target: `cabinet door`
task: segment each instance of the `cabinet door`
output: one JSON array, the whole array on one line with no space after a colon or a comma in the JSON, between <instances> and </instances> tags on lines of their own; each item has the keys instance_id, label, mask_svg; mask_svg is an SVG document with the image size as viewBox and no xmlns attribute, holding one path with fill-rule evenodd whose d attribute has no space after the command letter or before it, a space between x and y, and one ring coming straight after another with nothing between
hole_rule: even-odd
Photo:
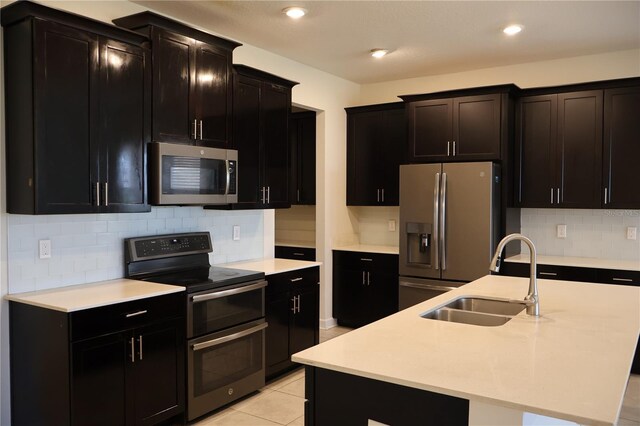
<instances>
[{"instance_id":1,"label":"cabinet door","mask_svg":"<svg viewBox=\"0 0 640 426\"><path fill-rule=\"evenodd\" d=\"M580 208L600 208L602 199L601 194L602 183L602 133L603 91L589 91L585 92L563 93L558 95L558 136L556 154L556 163L557 171L556 188L560 193L559 199L561 207ZM556 192L556 202L558 197Z\"/></svg>"},{"instance_id":2,"label":"cabinet door","mask_svg":"<svg viewBox=\"0 0 640 426\"><path fill-rule=\"evenodd\" d=\"M176 34L154 27L153 32L153 132L153 140L157 142L166 142L190 144L194 144L196 133L194 91L195 85L191 83L195 78L195 41L191 38Z\"/></svg>"},{"instance_id":3,"label":"cabinet door","mask_svg":"<svg viewBox=\"0 0 640 426\"><path fill-rule=\"evenodd\" d=\"M408 158L409 162L437 162L450 160L453 123L453 99L439 99L426 101L412 102L408 108L408 141L409 149Z\"/></svg>"},{"instance_id":4,"label":"cabinet door","mask_svg":"<svg viewBox=\"0 0 640 426\"><path fill-rule=\"evenodd\" d=\"M196 45L196 77L194 81L195 89L195 97L196 117L198 121L198 131L197 144L210 147L227 148L230 142L231 118L230 61L231 62L229 51L198 41Z\"/></svg>"},{"instance_id":5,"label":"cabinet door","mask_svg":"<svg viewBox=\"0 0 640 426\"><path fill-rule=\"evenodd\" d=\"M290 355L313 346L318 343L319 323L319 288L316 284L315 286L293 292L293 297L297 297L297 307L296 312L291 314L290 339Z\"/></svg>"},{"instance_id":6,"label":"cabinet door","mask_svg":"<svg viewBox=\"0 0 640 426\"><path fill-rule=\"evenodd\" d=\"M98 142L94 131L97 127L98 107L98 43L97 36L62 25L36 20L34 50L35 120L36 143L35 158L37 172L35 176L37 189L35 213L85 213L95 211L96 199L95 185L98 180Z\"/></svg>"},{"instance_id":7,"label":"cabinet door","mask_svg":"<svg viewBox=\"0 0 640 426\"><path fill-rule=\"evenodd\" d=\"M72 424L80 426L89 425L124 425L133 403L131 399L126 398L127 378L127 372L130 367L131 350L128 345L129 341L124 333L116 333L86 340L71 344L72 382Z\"/></svg>"},{"instance_id":8,"label":"cabinet door","mask_svg":"<svg viewBox=\"0 0 640 426\"><path fill-rule=\"evenodd\" d=\"M640 208L640 192L637 187L637 183L640 182L640 168L637 163L640 158L640 87L606 90L604 94L604 161L603 166L604 184L607 189L607 198L602 207L611 208L617 208L636 209Z\"/></svg>"},{"instance_id":9,"label":"cabinet door","mask_svg":"<svg viewBox=\"0 0 640 426\"><path fill-rule=\"evenodd\" d=\"M264 185L267 189L267 196L268 204L273 207L289 207L289 176L288 121L290 110L290 90L284 87L269 83L263 83L261 93L261 117L263 152Z\"/></svg>"},{"instance_id":10,"label":"cabinet door","mask_svg":"<svg viewBox=\"0 0 640 426\"><path fill-rule=\"evenodd\" d=\"M138 425L151 425L180 413L184 408L185 389L184 384L184 323L180 319L137 329L133 331L134 360L131 364L135 389L132 396L127 399L133 399L135 409L132 423Z\"/></svg>"},{"instance_id":11,"label":"cabinet door","mask_svg":"<svg viewBox=\"0 0 640 426\"><path fill-rule=\"evenodd\" d=\"M149 139L148 129L150 122L150 77L148 73L151 66L147 50L101 37L100 42L100 123L99 133L100 143L100 169L101 211L120 212L149 211L150 207L146 202L145 163L145 144Z\"/></svg>"},{"instance_id":12,"label":"cabinet door","mask_svg":"<svg viewBox=\"0 0 640 426\"><path fill-rule=\"evenodd\" d=\"M519 100L517 106L517 138L515 167L516 171L515 194L517 206L525 207L550 207L556 202L556 198L552 196L551 191L555 184L555 154L557 131L557 94L540 96L524 97Z\"/></svg>"},{"instance_id":13,"label":"cabinet door","mask_svg":"<svg viewBox=\"0 0 640 426\"><path fill-rule=\"evenodd\" d=\"M268 324L266 329L265 358L267 368L288 360L289 358L289 328L290 314L293 308L293 302L289 292L283 292L275 295L267 295L265 306L265 318ZM269 375L269 370L266 374Z\"/></svg>"},{"instance_id":14,"label":"cabinet door","mask_svg":"<svg viewBox=\"0 0 640 426\"><path fill-rule=\"evenodd\" d=\"M260 81L244 76L236 75L234 82L233 128L234 136L234 144L238 151L238 203L253 204L262 203L261 183L260 140Z\"/></svg>"},{"instance_id":15,"label":"cabinet door","mask_svg":"<svg viewBox=\"0 0 640 426\"><path fill-rule=\"evenodd\" d=\"M403 153L399 147L406 145L406 124L404 108L400 109L385 111L383 117L383 128L377 149L378 155L378 159L377 163L381 170L381 181L380 186L384 191L381 195L381 200L380 204L391 206L399 206L399 166L402 160Z\"/></svg>"},{"instance_id":16,"label":"cabinet door","mask_svg":"<svg viewBox=\"0 0 640 426\"><path fill-rule=\"evenodd\" d=\"M398 297L399 295L397 266L394 270L376 269L372 270L368 278L368 303L369 307L368 314L366 318L367 323L373 322L392 314L398 311Z\"/></svg>"},{"instance_id":17,"label":"cabinet door","mask_svg":"<svg viewBox=\"0 0 640 426\"><path fill-rule=\"evenodd\" d=\"M293 114L291 118L296 117L294 122L290 122L290 134L295 135L295 142L289 145L292 149L291 156L291 167L292 171L291 192L290 198L292 204L309 205L315 205L316 195L316 112L306 112L299 115ZM294 132L293 127L296 128Z\"/></svg>"},{"instance_id":18,"label":"cabinet door","mask_svg":"<svg viewBox=\"0 0 640 426\"><path fill-rule=\"evenodd\" d=\"M378 205L380 201L380 172L378 165L380 155L375 148L380 137L379 133L382 128L382 122L383 113L379 111L351 113L348 118L347 141L348 146L347 157L347 205Z\"/></svg>"},{"instance_id":19,"label":"cabinet door","mask_svg":"<svg viewBox=\"0 0 640 426\"><path fill-rule=\"evenodd\" d=\"M349 267L341 264L342 265L334 265L333 282L333 315L338 321L340 325L358 327L366 324L366 318L371 307L367 302L368 293L366 288L367 284L367 271L363 268L358 269Z\"/></svg>"},{"instance_id":20,"label":"cabinet door","mask_svg":"<svg viewBox=\"0 0 640 426\"><path fill-rule=\"evenodd\" d=\"M455 161L480 160L500 160L500 141L501 135L500 128L501 95L497 94L457 98L453 99L453 134L452 151Z\"/></svg>"}]
</instances>

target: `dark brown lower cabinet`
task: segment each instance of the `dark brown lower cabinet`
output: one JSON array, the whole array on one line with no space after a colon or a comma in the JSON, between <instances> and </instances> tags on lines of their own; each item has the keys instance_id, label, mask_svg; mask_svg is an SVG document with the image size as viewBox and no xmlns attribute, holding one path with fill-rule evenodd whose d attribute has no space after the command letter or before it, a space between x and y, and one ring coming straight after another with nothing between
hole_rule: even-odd
<instances>
[{"instance_id":1,"label":"dark brown lower cabinet","mask_svg":"<svg viewBox=\"0 0 640 426\"><path fill-rule=\"evenodd\" d=\"M305 382L305 426L366 425L371 420L388 425L418 426L431 425L445 425L452 426L468 424L469 404L468 400L348 374L314 367L306 367Z\"/></svg>"},{"instance_id":2,"label":"dark brown lower cabinet","mask_svg":"<svg viewBox=\"0 0 640 426\"><path fill-rule=\"evenodd\" d=\"M266 330L265 356L266 360L266 372L267 380L274 377L297 366L291 359L291 355L317 344L319 340L319 267L314 267L305 269L267 276L268 286L267 286L265 307L268 326Z\"/></svg>"},{"instance_id":3,"label":"dark brown lower cabinet","mask_svg":"<svg viewBox=\"0 0 640 426\"><path fill-rule=\"evenodd\" d=\"M275 245L275 257L279 258L312 261L316 261L316 249L309 247L303 247L283 246Z\"/></svg>"},{"instance_id":4,"label":"dark brown lower cabinet","mask_svg":"<svg viewBox=\"0 0 640 426\"><path fill-rule=\"evenodd\" d=\"M14 302L10 303L11 350L11 377L12 423L18 425L28 424L49 425L153 425L169 421L182 423L185 404L185 353L184 294L177 294L145 299L82 311L66 313ZM126 315L146 311L134 317Z\"/></svg>"}]
</instances>

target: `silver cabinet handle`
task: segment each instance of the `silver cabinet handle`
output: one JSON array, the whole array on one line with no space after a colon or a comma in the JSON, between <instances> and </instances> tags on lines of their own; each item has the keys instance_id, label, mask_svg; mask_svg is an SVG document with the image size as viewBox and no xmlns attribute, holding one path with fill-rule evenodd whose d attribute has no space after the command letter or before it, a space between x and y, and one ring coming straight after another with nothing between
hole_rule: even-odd
<instances>
[{"instance_id":1,"label":"silver cabinet handle","mask_svg":"<svg viewBox=\"0 0 640 426\"><path fill-rule=\"evenodd\" d=\"M297 297L298 303L297 308L297 312L300 313L301 305L301 295L298 295Z\"/></svg>"},{"instance_id":2,"label":"silver cabinet handle","mask_svg":"<svg viewBox=\"0 0 640 426\"><path fill-rule=\"evenodd\" d=\"M608 189L606 186L604 189L604 203L606 206L607 202Z\"/></svg>"},{"instance_id":3,"label":"silver cabinet handle","mask_svg":"<svg viewBox=\"0 0 640 426\"><path fill-rule=\"evenodd\" d=\"M381 197L383 203L384 201L384 188L382 188L381 191Z\"/></svg>"},{"instance_id":4,"label":"silver cabinet handle","mask_svg":"<svg viewBox=\"0 0 640 426\"><path fill-rule=\"evenodd\" d=\"M263 288L267 286L267 281L262 281L257 283L245 286L227 290L221 291L215 291L207 294L199 295L192 296L192 301L195 303L226 297L243 293L257 290Z\"/></svg>"},{"instance_id":5,"label":"silver cabinet handle","mask_svg":"<svg viewBox=\"0 0 640 426\"><path fill-rule=\"evenodd\" d=\"M370 272L367 272L367 286L371 285L370 284Z\"/></svg>"},{"instance_id":6,"label":"silver cabinet handle","mask_svg":"<svg viewBox=\"0 0 640 426\"><path fill-rule=\"evenodd\" d=\"M365 261L370 262L374 260L371 258L360 258L361 261Z\"/></svg>"},{"instance_id":7,"label":"silver cabinet handle","mask_svg":"<svg viewBox=\"0 0 640 426\"><path fill-rule=\"evenodd\" d=\"M616 277L612 278L613 281L626 282L633 282L633 279L623 278L614 278Z\"/></svg>"},{"instance_id":8,"label":"silver cabinet handle","mask_svg":"<svg viewBox=\"0 0 640 426\"><path fill-rule=\"evenodd\" d=\"M142 310L135 312L124 315L127 317L125 318L129 318L145 314L149 311L146 310Z\"/></svg>"},{"instance_id":9,"label":"silver cabinet handle","mask_svg":"<svg viewBox=\"0 0 640 426\"><path fill-rule=\"evenodd\" d=\"M296 256L304 256L304 253L296 252L294 252L293 255Z\"/></svg>"},{"instance_id":10,"label":"silver cabinet handle","mask_svg":"<svg viewBox=\"0 0 640 426\"><path fill-rule=\"evenodd\" d=\"M200 140L203 140L203 122L201 119L199 122L200 136Z\"/></svg>"},{"instance_id":11,"label":"silver cabinet handle","mask_svg":"<svg viewBox=\"0 0 640 426\"><path fill-rule=\"evenodd\" d=\"M362 285L365 285L365 271L362 271Z\"/></svg>"},{"instance_id":12,"label":"silver cabinet handle","mask_svg":"<svg viewBox=\"0 0 640 426\"><path fill-rule=\"evenodd\" d=\"M95 202L96 206L99 206L100 204L100 183L98 182L96 182L95 195L96 200Z\"/></svg>"},{"instance_id":13,"label":"silver cabinet handle","mask_svg":"<svg viewBox=\"0 0 640 426\"><path fill-rule=\"evenodd\" d=\"M241 338L254 333L261 330L265 329L268 325L267 323L263 323L258 325L242 331L226 336L210 340L205 342L199 343L192 345L192 350L195 351L201 350L209 347L219 345L223 343Z\"/></svg>"},{"instance_id":14,"label":"silver cabinet handle","mask_svg":"<svg viewBox=\"0 0 640 426\"><path fill-rule=\"evenodd\" d=\"M135 363L135 352L134 339L132 336L130 339L131 358L131 362L134 363Z\"/></svg>"},{"instance_id":15,"label":"silver cabinet handle","mask_svg":"<svg viewBox=\"0 0 640 426\"><path fill-rule=\"evenodd\" d=\"M294 296L291 300L293 304L293 308L292 306L291 310L295 315L296 311L296 296Z\"/></svg>"},{"instance_id":16,"label":"silver cabinet handle","mask_svg":"<svg viewBox=\"0 0 640 426\"><path fill-rule=\"evenodd\" d=\"M377 189L377 202L380 202L380 189Z\"/></svg>"},{"instance_id":17,"label":"silver cabinet handle","mask_svg":"<svg viewBox=\"0 0 640 426\"><path fill-rule=\"evenodd\" d=\"M140 335L139 338L138 342L139 344L139 360L142 360L143 358L143 348L142 335Z\"/></svg>"},{"instance_id":18,"label":"silver cabinet handle","mask_svg":"<svg viewBox=\"0 0 640 426\"><path fill-rule=\"evenodd\" d=\"M109 205L108 196L108 182L105 182L104 185L104 205L107 206Z\"/></svg>"},{"instance_id":19,"label":"silver cabinet handle","mask_svg":"<svg viewBox=\"0 0 640 426\"><path fill-rule=\"evenodd\" d=\"M456 141L453 141L453 156L456 156Z\"/></svg>"},{"instance_id":20,"label":"silver cabinet handle","mask_svg":"<svg viewBox=\"0 0 640 426\"><path fill-rule=\"evenodd\" d=\"M301 190L297 189L297 202L300 202L300 191Z\"/></svg>"},{"instance_id":21,"label":"silver cabinet handle","mask_svg":"<svg viewBox=\"0 0 640 426\"><path fill-rule=\"evenodd\" d=\"M261 190L262 194L262 204L265 204L266 202L265 196L266 192L266 188L264 187L263 186Z\"/></svg>"},{"instance_id":22,"label":"silver cabinet handle","mask_svg":"<svg viewBox=\"0 0 640 426\"><path fill-rule=\"evenodd\" d=\"M300 277L298 277L296 278L290 279L291 282L297 282L302 280L304 278Z\"/></svg>"},{"instance_id":23,"label":"silver cabinet handle","mask_svg":"<svg viewBox=\"0 0 640 426\"><path fill-rule=\"evenodd\" d=\"M271 203L270 202L270 186L267 186L267 204Z\"/></svg>"},{"instance_id":24,"label":"silver cabinet handle","mask_svg":"<svg viewBox=\"0 0 640 426\"><path fill-rule=\"evenodd\" d=\"M446 240L445 236L446 232L446 219L447 179L447 174L443 172L442 178L440 194L441 200L440 223L440 228L441 250L440 257L441 255L441 269L446 271ZM454 145L455 147L455 140Z\"/></svg>"},{"instance_id":25,"label":"silver cabinet handle","mask_svg":"<svg viewBox=\"0 0 640 426\"><path fill-rule=\"evenodd\" d=\"M557 204L560 204L560 188L557 188Z\"/></svg>"},{"instance_id":26,"label":"silver cabinet handle","mask_svg":"<svg viewBox=\"0 0 640 426\"><path fill-rule=\"evenodd\" d=\"M193 126L193 139L196 140L197 138L197 119L194 119Z\"/></svg>"},{"instance_id":27,"label":"silver cabinet handle","mask_svg":"<svg viewBox=\"0 0 640 426\"><path fill-rule=\"evenodd\" d=\"M436 241L435 248L435 269L438 270L440 262L439 253L439 222L440 200L439 192L440 186L440 173L436 173L435 177L434 192L434 207L433 216L434 230L433 230L435 238L433 239Z\"/></svg>"},{"instance_id":28,"label":"silver cabinet handle","mask_svg":"<svg viewBox=\"0 0 640 426\"><path fill-rule=\"evenodd\" d=\"M447 141L447 156L450 156L450 141Z\"/></svg>"},{"instance_id":29,"label":"silver cabinet handle","mask_svg":"<svg viewBox=\"0 0 640 426\"><path fill-rule=\"evenodd\" d=\"M549 272L539 272L539 275L552 276L557 276L557 273Z\"/></svg>"},{"instance_id":30,"label":"silver cabinet handle","mask_svg":"<svg viewBox=\"0 0 640 426\"><path fill-rule=\"evenodd\" d=\"M551 204L555 203L554 202L554 190L555 189L551 188Z\"/></svg>"}]
</instances>

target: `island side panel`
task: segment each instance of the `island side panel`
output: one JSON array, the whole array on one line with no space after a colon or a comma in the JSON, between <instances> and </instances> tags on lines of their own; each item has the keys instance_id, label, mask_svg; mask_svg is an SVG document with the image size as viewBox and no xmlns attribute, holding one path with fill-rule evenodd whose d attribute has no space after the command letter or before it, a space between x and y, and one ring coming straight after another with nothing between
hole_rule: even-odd
<instances>
[{"instance_id":1,"label":"island side panel","mask_svg":"<svg viewBox=\"0 0 640 426\"><path fill-rule=\"evenodd\" d=\"M460 426L469 424L469 400L402 386L385 382L324 369L312 367L307 367L305 418L305 425L312 426L365 425L370 420L390 425L422 426L431 424L436 425Z\"/></svg>"}]
</instances>

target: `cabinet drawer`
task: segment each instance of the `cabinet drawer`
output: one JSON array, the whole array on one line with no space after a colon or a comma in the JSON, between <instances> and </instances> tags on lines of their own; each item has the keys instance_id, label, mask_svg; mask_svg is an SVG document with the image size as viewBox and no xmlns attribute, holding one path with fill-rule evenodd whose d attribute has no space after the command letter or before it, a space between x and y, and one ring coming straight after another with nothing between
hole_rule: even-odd
<instances>
[{"instance_id":1,"label":"cabinet drawer","mask_svg":"<svg viewBox=\"0 0 640 426\"><path fill-rule=\"evenodd\" d=\"M316 261L316 252L315 248L300 247L282 246L275 246L275 257L278 258L299 260Z\"/></svg>"},{"instance_id":2,"label":"cabinet drawer","mask_svg":"<svg viewBox=\"0 0 640 426\"><path fill-rule=\"evenodd\" d=\"M597 276L596 269L590 268L585 268L550 265L539 265L537 267L537 278L542 279L546 279L572 281L597 282ZM528 263L504 262L501 268L501 275L521 277L529 277L530 271L530 267Z\"/></svg>"},{"instance_id":3,"label":"cabinet drawer","mask_svg":"<svg viewBox=\"0 0 640 426\"><path fill-rule=\"evenodd\" d=\"M268 284L266 294L271 295L280 293L295 289L317 285L319 281L319 267L313 267L267 276Z\"/></svg>"},{"instance_id":4,"label":"cabinet drawer","mask_svg":"<svg viewBox=\"0 0 640 426\"><path fill-rule=\"evenodd\" d=\"M597 271L597 282L602 283L608 284L627 285L631 285L640 286L640 271L615 270L601 269Z\"/></svg>"},{"instance_id":5,"label":"cabinet drawer","mask_svg":"<svg viewBox=\"0 0 640 426\"><path fill-rule=\"evenodd\" d=\"M118 331L125 330L175 317L183 317L186 305L184 292L143 299L70 313L70 341L76 341Z\"/></svg>"},{"instance_id":6,"label":"cabinet drawer","mask_svg":"<svg viewBox=\"0 0 640 426\"><path fill-rule=\"evenodd\" d=\"M368 270L379 269L394 271L397 273L398 265L398 255L392 254L386 254L363 252L357 252L334 250L334 267L338 266L353 269L364 269Z\"/></svg>"}]
</instances>

